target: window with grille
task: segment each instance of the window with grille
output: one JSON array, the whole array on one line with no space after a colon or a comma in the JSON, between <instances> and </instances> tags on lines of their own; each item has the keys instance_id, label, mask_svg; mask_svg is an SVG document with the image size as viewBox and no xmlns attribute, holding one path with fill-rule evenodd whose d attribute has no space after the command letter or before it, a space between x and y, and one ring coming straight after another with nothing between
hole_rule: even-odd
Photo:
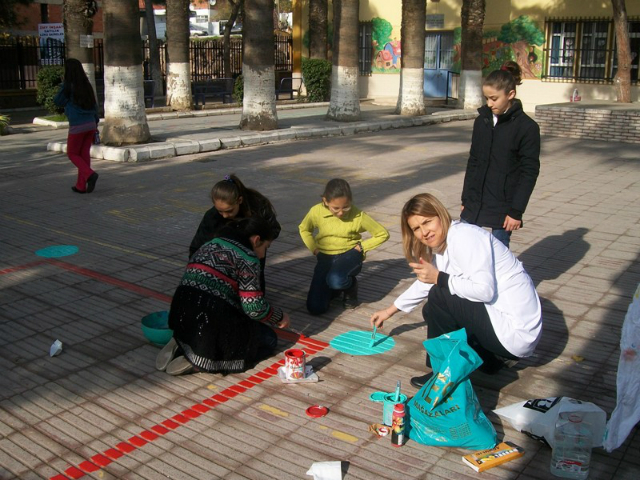
<instances>
[{"instance_id":1,"label":"window with grille","mask_svg":"<svg viewBox=\"0 0 640 480\"><path fill-rule=\"evenodd\" d=\"M372 43L372 22L360 22L359 29L359 72L361 76L371 76L372 72L371 68L372 64L372 53L373 48Z\"/></svg>"},{"instance_id":2,"label":"window with grille","mask_svg":"<svg viewBox=\"0 0 640 480\"><path fill-rule=\"evenodd\" d=\"M557 20L551 19L546 21L547 33L547 39L545 51L545 73L542 79L593 82L611 82L615 73L617 63L614 26L612 19L583 19ZM629 20L629 27L632 58L632 81L637 83L638 73L638 58L640 50L640 21Z\"/></svg>"}]
</instances>

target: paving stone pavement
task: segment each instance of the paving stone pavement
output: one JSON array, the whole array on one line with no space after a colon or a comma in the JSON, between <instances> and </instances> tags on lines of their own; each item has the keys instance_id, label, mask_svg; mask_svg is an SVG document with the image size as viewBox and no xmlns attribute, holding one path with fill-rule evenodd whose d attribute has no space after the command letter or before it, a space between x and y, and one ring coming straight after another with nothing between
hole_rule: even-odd
<instances>
[{"instance_id":1,"label":"paving stone pavement","mask_svg":"<svg viewBox=\"0 0 640 480\"><path fill-rule=\"evenodd\" d=\"M341 460L346 479L471 479L479 476L459 460L466 450L423 446L411 441L399 449L367 432L368 424L381 421L381 406L367 399L373 391L391 391L400 379L406 394L414 394L408 378L422 372L426 331L419 310L389 320L383 331L396 339L395 349L373 357L354 357L335 351L327 343L337 335L355 329L368 329L368 316L389 303L413 280L401 252L399 213L402 204L416 192L431 191L456 215L473 121L465 121L278 143L135 163L93 162L100 176L95 192L87 196L72 193L75 170L64 154L46 152L46 143L63 140L67 132L46 130L3 137L0 146L0 185L4 193L0 213L0 410L0 479L213 479L301 479L314 461ZM482 406L501 436L526 448L525 457L481 474L486 479L549 479L550 449L502 423L492 409L526 399L562 395L596 403L610 414L615 405L620 328L640 276L640 165L636 146L544 137L541 174L525 218L525 228L515 233L511 244L536 283L544 309L544 334L535 356L494 377L475 372L471 379ZM267 296L292 314L292 331L281 333L279 353L246 373L226 376L206 374L171 377L153 368L158 348L146 341L140 329L141 316L167 308L186 262L189 243L203 212L210 206L208 194L212 184L231 171L272 199L284 229L267 258ZM297 226L330 177L349 179L356 204L390 229L391 239L369 255L360 277L361 307L346 311L335 305L326 315L311 317L303 306L314 262L299 238ZM638 479L640 438L635 428L623 446L611 454L594 449L590 479ZM283 385L276 376L284 350L294 345L304 348L321 380L316 384ZM150 123L152 135L167 137L204 128L198 119L170 119ZM50 245L78 245L79 253L54 260L36 256L34 252ZM282 119L290 127L324 122L313 108ZM327 406L330 414L317 420L305 416L304 410L315 403ZM49 357L49 346L58 338L65 344L61 356ZM231 132L239 117L218 118ZM372 109L371 118L391 113Z\"/></svg>"}]
</instances>

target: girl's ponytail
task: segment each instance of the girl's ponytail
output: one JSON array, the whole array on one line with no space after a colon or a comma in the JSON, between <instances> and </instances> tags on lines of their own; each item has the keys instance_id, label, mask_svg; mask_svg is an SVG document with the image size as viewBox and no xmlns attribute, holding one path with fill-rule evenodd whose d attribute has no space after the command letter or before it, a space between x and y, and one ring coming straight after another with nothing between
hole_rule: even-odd
<instances>
[{"instance_id":1,"label":"girl's ponytail","mask_svg":"<svg viewBox=\"0 0 640 480\"><path fill-rule=\"evenodd\" d=\"M499 70L492 71L483 81L483 86L489 86L494 88L497 90L508 92L516 90L516 86L521 84L522 76L522 72L520 67L515 61L506 61Z\"/></svg>"}]
</instances>

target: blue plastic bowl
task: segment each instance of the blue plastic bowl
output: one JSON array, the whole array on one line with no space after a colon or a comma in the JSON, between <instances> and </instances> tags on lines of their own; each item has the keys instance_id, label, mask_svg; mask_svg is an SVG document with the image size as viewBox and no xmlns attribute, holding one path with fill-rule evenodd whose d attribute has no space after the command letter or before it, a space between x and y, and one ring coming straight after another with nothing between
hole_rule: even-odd
<instances>
[{"instance_id":1,"label":"blue plastic bowl","mask_svg":"<svg viewBox=\"0 0 640 480\"><path fill-rule=\"evenodd\" d=\"M169 342L173 335L173 331L168 326L168 311L158 311L150 314L142 318L141 323L143 333L148 340L157 345L162 346L166 345Z\"/></svg>"}]
</instances>

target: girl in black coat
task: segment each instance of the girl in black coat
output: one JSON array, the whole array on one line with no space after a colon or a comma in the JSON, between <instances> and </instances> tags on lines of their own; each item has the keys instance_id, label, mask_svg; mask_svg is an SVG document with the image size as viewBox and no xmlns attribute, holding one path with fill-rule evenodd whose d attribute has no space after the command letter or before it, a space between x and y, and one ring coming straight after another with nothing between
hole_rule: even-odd
<instances>
[{"instance_id":1,"label":"girl in black coat","mask_svg":"<svg viewBox=\"0 0 640 480\"><path fill-rule=\"evenodd\" d=\"M495 237L508 247L512 231L522 228L522 218L539 174L540 134L538 124L524 113L521 102L516 97L516 85L520 84L521 70L515 62L507 62L502 68L489 74L483 82L483 91L487 104L479 109L479 114L474 123L471 148L463 186L461 220L483 227L490 227Z\"/></svg>"},{"instance_id":2,"label":"girl in black coat","mask_svg":"<svg viewBox=\"0 0 640 480\"><path fill-rule=\"evenodd\" d=\"M276 218L276 212L270 201L256 190L246 187L234 173L226 176L214 185L211 191L211 198L214 206L205 213L189 248L189 258L193 255L200 247L214 238L219 230L233 220L255 216L261 218L267 222L271 231L271 237L274 241L279 235L281 227ZM263 292L265 288L264 274L265 258L261 258L261 285Z\"/></svg>"}]
</instances>

